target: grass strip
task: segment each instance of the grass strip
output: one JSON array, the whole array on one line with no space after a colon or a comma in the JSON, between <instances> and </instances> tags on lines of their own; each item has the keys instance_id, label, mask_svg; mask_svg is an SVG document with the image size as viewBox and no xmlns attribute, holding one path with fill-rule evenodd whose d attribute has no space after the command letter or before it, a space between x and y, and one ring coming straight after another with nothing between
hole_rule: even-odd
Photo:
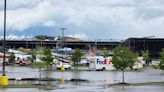
<instances>
[{"instance_id":1,"label":"grass strip","mask_svg":"<svg viewBox=\"0 0 164 92\"><path fill-rule=\"evenodd\" d=\"M32 84L10 84L7 86L0 86L0 88L35 88L37 87Z\"/></svg>"},{"instance_id":2,"label":"grass strip","mask_svg":"<svg viewBox=\"0 0 164 92\"><path fill-rule=\"evenodd\" d=\"M164 82L145 82L141 83L120 83L112 84L108 84L108 86L142 86L155 85L157 86L164 85Z\"/></svg>"},{"instance_id":3,"label":"grass strip","mask_svg":"<svg viewBox=\"0 0 164 92\"><path fill-rule=\"evenodd\" d=\"M40 68L38 67L42 68L46 68L47 66L45 62L31 62L30 65L30 67L36 68Z\"/></svg>"},{"instance_id":4,"label":"grass strip","mask_svg":"<svg viewBox=\"0 0 164 92\"><path fill-rule=\"evenodd\" d=\"M0 88L38 88L43 87L41 88L52 87L56 87L54 85L50 85L40 84L10 84L7 86L0 86Z\"/></svg>"},{"instance_id":5,"label":"grass strip","mask_svg":"<svg viewBox=\"0 0 164 92\"><path fill-rule=\"evenodd\" d=\"M143 83L130 83L131 85L135 86L139 86L152 85L164 85L164 82L147 82Z\"/></svg>"}]
</instances>

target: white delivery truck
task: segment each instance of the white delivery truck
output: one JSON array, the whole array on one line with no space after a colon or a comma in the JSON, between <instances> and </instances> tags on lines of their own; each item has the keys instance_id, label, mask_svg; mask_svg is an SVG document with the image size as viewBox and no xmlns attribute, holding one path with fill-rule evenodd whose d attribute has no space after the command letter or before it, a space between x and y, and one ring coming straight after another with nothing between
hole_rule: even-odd
<instances>
[{"instance_id":1,"label":"white delivery truck","mask_svg":"<svg viewBox=\"0 0 164 92\"><path fill-rule=\"evenodd\" d=\"M103 70L101 71L106 70L114 70L113 64L112 63L110 59L109 58L105 58L102 56L94 56L90 58L89 61L89 69L92 70Z\"/></svg>"},{"instance_id":2,"label":"white delivery truck","mask_svg":"<svg viewBox=\"0 0 164 92\"><path fill-rule=\"evenodd\" d=\"M133 69L138 70L138 69L142 69L146 63L145 62L143 59L143 57L138 57L136 62L135 63L133 67Z\"/></svg>"},{"instance_id":3,"label":"white delivery truck","mask_svg":"<svg viewBox=\"0 0 164 92\"><path fill-rule=\"evenodd\" d=\"M134 70L142 69L143 67L143 66L142 62L139 61L135 62L135 63L133 67Z\"/></svg>"}]
</instances>

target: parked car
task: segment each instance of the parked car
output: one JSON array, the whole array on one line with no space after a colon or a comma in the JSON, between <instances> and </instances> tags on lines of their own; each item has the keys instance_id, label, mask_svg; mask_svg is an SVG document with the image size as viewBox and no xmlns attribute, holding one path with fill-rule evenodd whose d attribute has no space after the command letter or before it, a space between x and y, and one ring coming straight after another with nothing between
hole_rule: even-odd
<instances>
[{"instance_id":1,"label":"parked car","mask_svg":"<svg viewBox=\"0 0 164 92\"><path fill-rule=\"evenodd\" d=\"M71 69L72 65L71 67L71 64L67 63L59 62L56 64L56 68L58 69L62 69L61 68L63 65L66 70Z\"/></svg>"}]
</instances>

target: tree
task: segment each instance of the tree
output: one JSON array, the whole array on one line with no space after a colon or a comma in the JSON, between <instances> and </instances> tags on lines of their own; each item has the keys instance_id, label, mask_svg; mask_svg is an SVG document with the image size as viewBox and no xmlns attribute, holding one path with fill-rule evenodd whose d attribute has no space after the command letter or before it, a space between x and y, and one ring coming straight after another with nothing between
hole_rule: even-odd
<instances>
[{"instance_id":1,"label":"tree","mask_svg":"<svg viewBox=\"0 0 164 92\"><path fill-rule=\"evenodd\" d=\"M108 57L109 53L108 49L107 48L103 48L103 50L101 54L104 58Z\"/></svg>"},{"instance_id":2,"label":"tree","mask_svg":"<svg viewBox=\"0 0 164 92\"><path fill-rule=\"evenodd\" d=\"M35 38L41 41L41 47L43 47L43 41L46 40L47 36L45 35L38 35L33 38Z\"/></svg>"},{"instance_id":3,"label":"tree","mask_svg":"<svg viewBox=\"0 0 164 92\"><path fill-rule=\"evenodd\" d=\"M75 50L72 55L71 59L73 62L75 66L78 62L80 62L81 58L83 55L83 53L79 50L81 49L75 49Z\"/></svg>"},{"instance_id":4,"label":"tree","mask_svg":"<svg viewBox=\"0 0 164 92\"><path fill-rule=\"evenodd\" d=\"M141 52L143 59L144 60L145 60L148 65L148 63L149 51L141 51Z\"/></svg>"},{"instance_id":5,"label":"tree","mask_svg":"<svg viewBox=\"0 0 164 92\"><path fill-rule=\"evenodd\" d=\"M164 70L164 49L162 49L162 51L160 53L160 65L159 63L160 69Z\"/></svg>"},{"instance_id":6,"label":"tree","mask_svg":"<svg viewBox=\"0 0 164 92\"><path fill-rule=\"evenodd\" d=\"M133 68L133 67L136 61L137 62L141 62L139 61L138 60L139 55L136 51L136 53L132 53L133 57L133 61L135 62L131 62L129 66L132 70Z\"/></svg>"},{"instance_id":7,"label":"tree","mask_svg":"<svg viewBox=\"0 0 164 92\"><path fill-rule=\"evenodd\" d=\"M49 48L44 48L43 51L43 55L42 59L47 65L47 69L48 67L49 66L52 64L53 60L52 54L51 53L51 49Z\"/></svg>"},{"instance_id":8,"label":"tree","mask_svg":"<svg viewBox=\"0 0 164 92\"><path fill-rule=\"evenodd\" d=\"M11 53L9 62L12 63L15 61L15 54L13 53Z\"/></svg>"},{"instance_id":9,"label":"tree","mask_svg":"<svg viewBox=\"0 0 164 92\"><path fill-rule=\"evenodd\" d=\"M44 40L48 37L45 35L38 35L33 38L35 38L39 40Z\"/></svg>"},{"instance_id":10,"label":"tree","mask_svg":"<svg viewBox=\"0 0 164 92\"><path fill-rule=\"evenodd\" d=\"M127 47L119 45L120 46L117 46L114 50L113 59L112 57L112 62L114 66L117 70L122 70L122 74L123 72L122 77L122 83L126 83L124 81L124 70L129 67L132 67L134 64L135 63L134 56L130 50L129 52L129 49Z\"/></svg>"},{"instance_id":11,"label":"tree","mask_svg":"<svg viewBox=\"0 0 164 92\"><path fill-rule=\"evenodd\" d=\"M36 51L34 50L33 49L31 55L32 53L32 62L36 61Z\"/></svg>"},{"instance_id":12,"label":"tree","mask_svg":"<svg viewBox=\"0 0 164 92\"><path fill-rule=\"evenodd\" d=\"M36 53L37 54L39 59L42 61L43 54L43 50L46 48L43 47L38 47Z\"/></svg>"}]
</instances>

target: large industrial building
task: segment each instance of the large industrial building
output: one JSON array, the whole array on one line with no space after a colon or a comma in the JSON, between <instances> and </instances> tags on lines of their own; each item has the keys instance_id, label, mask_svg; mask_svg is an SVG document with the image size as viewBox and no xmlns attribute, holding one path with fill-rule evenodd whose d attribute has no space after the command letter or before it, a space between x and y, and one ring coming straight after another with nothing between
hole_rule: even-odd
<instances>
[{"instance_id":1,"label":"large industrial building","mask_svg":"<svg viewBox=\"0 0 164 92\"><path fill-rule=\"evenodd\" d=\"M152 58L158 58L159 56L160 51L164 48L164 39L162 38L130 38L126 40L125 39L124 45L128 47L129 47L129 48L131 51L140 53L142 51L149 51L150 55L148 55Z\"/></svg>"},{"instance_id":2,"label":"large industrial building","mask_svg":"<svg viewBox=\"0 0 164 92\"><path fill-rule=\"evenodd\" d=\"M120 44L122 44L128 47L132 52L136 52L140 53L142 51L149 51L151 59L152 58L157 58L159 57L159 53L164 46L164 39L160 38L131 38L127 39L124 41L104 40L88 41L83 41L78 39L70 38L65 38L63 39L59 37L61 39L57 39L55 40L51 38L51 40L43 39L45 40L32 39L34 40L7 40L6 43L7 48L13 48L17 49L21 47L24 48L35 49L41 46L41 45L44 46L52 48L62 47L69 47L73 49L78 48L85 50L89 50L92 47L96 47L98 49L108 48L109 50L113 50L114 48ZM0 40L0 46L3 46L3 40Z\"/></svg>"},{"instance_id":3,"label":"large industrial building","mask_svg":"<svg viewBox=\"0 0 164 92\"><path fill-rule=\"evenodd\" d=\"M64 42L64 44L61 44L61 42L55 41L37 41L33 40L35 41L21 40L7 40L6 43L6 47L8 48L12 48L16 49L21 48L25 48L34 49L39 47L42 46L53 48L55 48L59 46L60 45L65 45L62 47L69 47L73 49L77 48L84 49L88 49L93 46L98 48L101 49L105 48L114 49L114 47L115 47L121 43L119 42L107 42L101 41L103 42L87 41L72 41ZM3 40L0 40L0 46L3 46Z\"/></svg>"}]
</instances>

